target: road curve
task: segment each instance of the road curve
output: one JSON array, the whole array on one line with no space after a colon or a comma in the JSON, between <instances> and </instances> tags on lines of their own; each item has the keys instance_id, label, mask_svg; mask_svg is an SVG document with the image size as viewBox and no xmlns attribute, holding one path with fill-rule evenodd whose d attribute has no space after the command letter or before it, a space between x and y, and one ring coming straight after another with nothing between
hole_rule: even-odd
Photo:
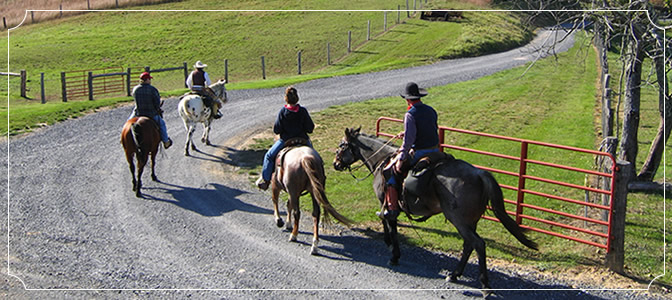
<instances>
[{"instance_id":1,"label":"road curve","mask_svg":"<svg viewBox=\"0 0 672 300\"><path fill-rule=\"evenodd\" d=\"M215 122L211 137L214 147L202 147L190 157L183 157L184 130L176 110L177 98L165 99L167 128L176 145L159 155L157 165L158 183L151 181L145 171L144 199L137 199L131 191L131 179L119 140L121 125L130 112L130 106L107 110L57 124L30 134L4 141L0 145L9 156L1 176L9 183L2 210L8 221L0 226L9 236L4 244L8 260L3 263L3 287L10 299L63 298L183 298L192 297L258 298L270 296L274 298L318 297L403 299L408 297L462 299L479 295L477 280L476 267L470 263L463 281L453 284L445 281L446 274L458 263L455 257L410 246L402 247L402 265L392 268L385 265L390 254L375 234L338 227L322 232L321 256L309 256L310 226L302 226L298 243L287 243L288 233L274 227L269 193L257 191L248 183L224 177L218 170L229 162L218 154L224 152L235 158L238 149L223 146L256 128L270 126L281 102L283 89L230 91L223 118ZM397 95L407 81L416 81L424 88L473 79L530 62L546 52L534 51L553 40L554 32L542 31L529 46L493 55L445 61L422 67L316 80L297 85L304 106L313 112L339 104ZM550 281L533 274L491 268L491 285L498 289L569 289L565 291L497 291L498 295L520 299L538 296L549 299L580 296L598 299L611 296L610 292L572 290L569 284ZM570 38L557 46L555 52L566 51L574 42Z\"/></svg>"}]
</instances>

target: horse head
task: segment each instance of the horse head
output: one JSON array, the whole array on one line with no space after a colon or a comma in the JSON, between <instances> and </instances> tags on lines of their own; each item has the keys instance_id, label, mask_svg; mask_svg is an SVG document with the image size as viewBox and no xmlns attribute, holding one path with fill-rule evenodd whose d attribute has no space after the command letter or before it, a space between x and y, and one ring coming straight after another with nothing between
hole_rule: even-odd
<instances>
[{"instance_id":1,"label":"horse head","mask_svg":"<svg viewBox=\"0 0 672 300\"><path fill-rule=\"evenodd\" d=\"M225 88L226 81L225 79L221 79L216 82L210 85L209 88L211 88L215 94L215 95L222 103L226 103L228 99L227 97L226 86Z\"/></svg>"},{"instance_id":2,"label":"horse head","mask_svg":"<svg viewBox=\"0 0 672 300\"><path fill-rule=\"evenodd\" d=\"M357 129L346 128L344 137L340 143L333 163L334 168L338 171L342 171L350 168L351 165L358 160L363 159L355 143L355 141L360 132L361 127Z\"/></svg>"}]
</instances>

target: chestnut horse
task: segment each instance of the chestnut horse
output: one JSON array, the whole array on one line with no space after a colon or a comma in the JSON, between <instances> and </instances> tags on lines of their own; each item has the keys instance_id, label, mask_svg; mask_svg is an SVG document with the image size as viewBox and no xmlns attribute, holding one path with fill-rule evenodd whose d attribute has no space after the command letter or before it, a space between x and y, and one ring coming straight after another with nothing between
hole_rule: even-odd
<instances>
[{"instance_id":1,"label":"chestnut horse","mask_svg":"<svg viewBox=\"0 0 672 300\"><path fill-rule=\"evenodd\" d=\"M489 172L477 168L463 160L453 159L435 167L427 194L414 201L405 201L409 204L406 213L419 216L427 217L441 213L454 225L464 241L462 256L455 271L451 273L449 280L454 282L461 275L473 250L477 252L479 261L480 279L483 288L489 288L486 264L486 255L485 242L476 232L477 224L485 210L489 200L494 214L511 234L524 245L536 250L538 245L526 237L522 229L507 213L504 206L503 195L500 186ZM397 148L376 137L361 134L359 129L346 129L344 138L339 146L333 165L339 171L347 169L356 161L361 160L374 176L374 190L381 204L384 200L384 189L383 162L396 152ZM397 235L397 220L383 220L385 235L385 241L392 249L391 265L398 264L400 253Z\"/></svg>"},{"instance_id":2,"label":"chestnut horse","mask_svg":"<svg viewBox=\"0 0 672 300\"><path fill-rule=\"evenodd\" d=\"M135 117L128 120L124 125L121 136L121 143L124 148L126 157L133 180L133 189L136 193L136 197L141 197L141 179L144 167L147 163L148 157L151 153L151 176L153 181L158 181L155 172L155 158L161 141L158 126L153 120L147 117ZM136 157L138 164L137 180L135 173L134 156Z\"/></svg>"},{"instance_id":3,"label":"chestnut horse","mask_svg":"<svg viewBox=\"0 0 672 300\"><path fill-rule=\"evenodd\" d=\"M306 190L311 195L313 206L312 214L313 220L313 238L311 250L311 255L317 255L319 239L318 234L320 211L320 205L324 210L324 222L329 223L329 215L347 226L352 222L337 212L328 201L325 192L325 183L326 179L322 158L313 148L306 146L299 146L287 150L282 158L282 153L277 156L282 162L281 166L276 167L271 180L272 196L276 226L281 227L285 224L279 214L278 207L278 200L281 189L289 194L289 199L287 203L287 229L291 231L289 241L293 242L297 240L300 214L299 199L302 193Z\"/></svg>"}]
</instances>

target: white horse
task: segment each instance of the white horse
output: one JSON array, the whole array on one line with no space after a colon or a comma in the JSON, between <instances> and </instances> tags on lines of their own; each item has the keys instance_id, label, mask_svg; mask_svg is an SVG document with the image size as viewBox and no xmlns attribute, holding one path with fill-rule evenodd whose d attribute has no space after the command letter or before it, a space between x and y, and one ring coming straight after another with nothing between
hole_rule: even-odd
<instances>
[{"instance_id":1,"label":"white horse","mask_svg":"<svg viewBox=\"0 0 672 300\"><path fill-rule=\"evenodd\" d=\"M211 145L209 139L210 125L214 118L215 113L209 107L205 106L200 96L195 94L190 94L183 97L178 104L178 110L179 114L183 120L187 133L187 137L185 145L185 156L189 156L189 145L195 152L197 149L191 139L195 129L196 122L203 123L204 131L201 141L207 145ZM226 80L221 79L208 87L212 90L217 98L224 104L227 100L227 95L225 86ZM220 106L216 100L213 105Z\"/></svg>"}]
</instances>

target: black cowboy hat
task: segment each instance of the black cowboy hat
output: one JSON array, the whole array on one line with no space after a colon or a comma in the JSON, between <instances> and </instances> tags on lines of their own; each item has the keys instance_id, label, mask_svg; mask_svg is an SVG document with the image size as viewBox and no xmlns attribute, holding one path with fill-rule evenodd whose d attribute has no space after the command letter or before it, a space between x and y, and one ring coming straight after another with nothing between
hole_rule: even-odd
<instances>
[{"instance_id":1,"label":"black cowboy hat","mask_svg":"<svg viewBox=\"0 0 672 300\"><path fill-rule=\"evenodd\" d=\"M400 94L401 97L410 100L417 100L427 95L428 94L426 90L421 88L419 88L417 84L413 82L408 82L405 88L405 91Z\"/></svg>"}]
</instances>

